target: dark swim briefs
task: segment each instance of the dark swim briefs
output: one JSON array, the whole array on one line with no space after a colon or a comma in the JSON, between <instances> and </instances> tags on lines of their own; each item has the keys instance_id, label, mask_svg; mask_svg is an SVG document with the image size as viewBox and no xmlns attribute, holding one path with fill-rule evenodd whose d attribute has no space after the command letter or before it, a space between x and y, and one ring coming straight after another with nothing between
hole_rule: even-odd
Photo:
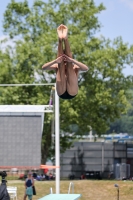
<instances>
[{"instance_id":1,"label":"dark swim briefs","mask_svg":"<svg viewBox=\"0 0 133 200\"><path fill-rule=\"evenodd\" d=\"M60 98L65 99L71 99L75 97L76 95L73 96L68 93L67 90L63 93L63 94L59 96Z\"/></svg>"}]
</instances>

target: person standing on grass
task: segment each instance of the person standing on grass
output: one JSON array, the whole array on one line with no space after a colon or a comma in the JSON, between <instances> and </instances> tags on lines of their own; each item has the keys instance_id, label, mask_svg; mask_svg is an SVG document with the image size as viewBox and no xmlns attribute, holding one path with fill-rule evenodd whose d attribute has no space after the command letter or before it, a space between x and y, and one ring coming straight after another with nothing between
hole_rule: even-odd
<instances>
[{"instance_id":1,"label":"person standing on grass","mask_svg":"<svg viewBox=\"0 0 133 200\"><path fill-rule=\"evenodd\" d=\"M28 177L25 181L25 192L24 199L22 200L26 200L27 195L28 197L29 198L27 199L32 200L33 192L33 188L32 188L34 185L34 177L33 179L32 174L30 171L28 174Z\"/></svg>"}]
</instances>

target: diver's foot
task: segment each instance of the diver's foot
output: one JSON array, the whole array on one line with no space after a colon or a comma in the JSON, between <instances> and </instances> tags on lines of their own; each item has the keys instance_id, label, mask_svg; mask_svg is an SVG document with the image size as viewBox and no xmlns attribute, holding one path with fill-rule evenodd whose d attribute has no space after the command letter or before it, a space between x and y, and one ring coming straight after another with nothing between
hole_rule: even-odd
<instances>
[{"instance_id":1,"label":"diver's foot","mask_svg":"<svg viewBox=\"0 0 133 200\"><path fill-rule=\"evenodd\" d=\"M67 26L63 25L62 26L62 37L64 40L67 39L68 35L68 30Z\"/></svg>"},{"instance_id":2,"label":"diver's foot","mask_svg":"<svg viewBox=\"0 0 133 200\"><path fill-rule=\"evenodd\" d=\"M62 30L62 24L57 28L57 32L59 40L60 40L64 39L61 37L63 37Z\"/></svg>"}]
</instances>

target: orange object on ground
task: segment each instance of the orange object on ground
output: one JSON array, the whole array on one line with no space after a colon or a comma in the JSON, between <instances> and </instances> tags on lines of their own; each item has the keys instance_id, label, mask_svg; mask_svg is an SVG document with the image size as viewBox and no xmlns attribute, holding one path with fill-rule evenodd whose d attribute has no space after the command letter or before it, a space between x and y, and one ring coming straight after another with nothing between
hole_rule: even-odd
<instances>
[{"instance_id":1,"label":"orange object on ground","mask_svg":"<svg viewBox=\"0 0 133 200\"><path fill-rule=\"evenodd\" d=\"M55 166L45 165L40 165L40 168L43 169L52 169L61 168L59 166Z\"/></svg>"},{"instance_id":2,"label":"orange object on ground","mask_svg":"<svg viewBox=\"0 0 133 200\"><path fill-rule=\"evenodd\" d=\"M52 169L61 168L58 166L45 165L41 165L39 166L0 166L0 169L10 169L14 168L19 169L32 169L30 170L34 169L32 170L37 169Z\"/></svg>"}]
</instances>

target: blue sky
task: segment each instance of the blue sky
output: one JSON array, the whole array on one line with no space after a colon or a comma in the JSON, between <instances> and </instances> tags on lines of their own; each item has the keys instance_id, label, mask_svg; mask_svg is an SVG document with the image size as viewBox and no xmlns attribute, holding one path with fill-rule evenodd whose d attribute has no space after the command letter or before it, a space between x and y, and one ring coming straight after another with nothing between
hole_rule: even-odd
<instances>
[{"instance_id":1,"label":"blue sky","mask_svg":"<svg viewBox=\"0 0 133 200\"><path fill-rule=\"evenodd\" d=\"M128 42L129 44L133 44L133 0L95 0L97 6L102 1L106 8L106 10L102 12L101 13L99 16L99 20L102 24L103 26L101 29L101 34L108 38L113 39L117 37L118 36L122 36L124 42Z\"/></svg>"},{"instance_id":2,"label":"blue sky","mask_svg":"<svg viewBox=\"0 0 133 200\"><path fill-rule=\"evenodd\" d=\"M132 45L133 43L133 0L94 0L96 5L98 5L102 2L106 8L106 10L101 12L99 15L99 21L101 22L102 26L101 31L96 35L98 36L102 35L106 37L106 38L110 38L112 40L117 37L120 36L122 37L124 42L129 43L129 45ZM0 2L0 38L2 38L3 34L2 30L2 26L3 14L6 8L6 7L10 1L11 0L4 0ZM126 75L131 74L133 74L133 69L127 68L124 72ZM29 0L29 3L32 4L33 2L33 0ZM22 0L18 0L20 1Z\"/></svg>"}]
</instances>

